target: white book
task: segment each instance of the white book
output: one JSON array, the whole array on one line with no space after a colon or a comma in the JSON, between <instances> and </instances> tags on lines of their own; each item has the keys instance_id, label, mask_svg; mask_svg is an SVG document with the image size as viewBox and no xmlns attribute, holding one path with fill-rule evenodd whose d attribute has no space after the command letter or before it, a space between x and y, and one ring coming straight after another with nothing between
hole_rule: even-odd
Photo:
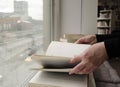
<instances>
[{"instance_id":1,"label":"white book","mask_svg":"<svg viewBox=\"0 0 120 87\"><path fill-rule=\"evenodd\" d=\"M28 87L88 87L88 76L86 75L70 75L66 73L62 73L48 72L43 72L39 71L29 82ZM93 87L92 85L91 87Z\"/></svg>"},{"instance_id":2,"label":"white book","mask_svg":"<svg viewBox=\"0 0 120 87\"><path fill-rule=\"evenodd\" d=\"M69 63L70 59L74 57L75 55L79 55L83 52L89 47L90 47L90 45L80 44L69 43L53 41L54 42L51 42L46 52L46 55L33 55L32 58L34 60L39 64L43 66L42 68L38 68L34 67L33 70L39 70L39 71L29 82L28 86L31 87L88 87L88 75L69 75L69 73L68 73L71 69L74 66Z\"/></svg>"},{"instance_id":3,"label":"white book","mask_svg":"<svg viewBox=\"0 0 120 87\"><path fill-rule=\"evenodd\" d=\"M33 55L32 58L34 60L38 63L44 67L40 68L33 68L33 70L40 70L44 71L59 72L69 72L71 68L72 68L77 64L79 63L73 64L70 63L70 59L74 57L75 55L79 55L83 52L89 47L90 47L90 45L84 44L79 44L71 43L61 42L53 41L49 46L46 52L46 55Z\"/></svg>"}]
</instances>

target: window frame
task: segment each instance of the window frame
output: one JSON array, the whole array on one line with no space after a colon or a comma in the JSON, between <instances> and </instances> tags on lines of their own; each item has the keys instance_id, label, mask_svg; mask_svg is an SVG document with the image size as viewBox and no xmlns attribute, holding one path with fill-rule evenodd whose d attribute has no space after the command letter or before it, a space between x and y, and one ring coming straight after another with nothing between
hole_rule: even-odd
<instances>
[{"instance_id":1,"label":"window frame","mask_svg":"<svg viewBox=\"0 0 120 87\"><path fill-rule=\"evenodd\" d=\"M43 0L43 22L44 36L45 36L44 39L44 44L45 42L44 46L44 50L46 50L51 41L55 40L59 40L61 32L60 25L60 20L61 22L60 17L60 0Z\"/></svg>"}]
</instances>

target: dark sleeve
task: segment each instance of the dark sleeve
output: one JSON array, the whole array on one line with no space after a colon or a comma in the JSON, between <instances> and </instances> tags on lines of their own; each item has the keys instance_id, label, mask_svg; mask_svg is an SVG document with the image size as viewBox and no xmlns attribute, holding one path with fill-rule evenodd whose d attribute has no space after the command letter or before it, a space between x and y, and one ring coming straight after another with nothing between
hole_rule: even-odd
<instances>
[{"instance_id":1,"label":"dark sleeve","mask_svg":"<svg viewBox=\"0 0 120 87\"><path fill-rule=\"evenodd\" d=\"M119 30L115 30L111 33L113 34L101 35L96 34L97 41L100 42L104 41L105 40L115 38L119 38L120 36L120 28Z\"/></svg>"},{"instance_id":2,"label":"dark sleeve","mask_svg":"<svg viewBox=\"0 0 120 87\"><path fill-rule=\"evenodd\" d=\"M113 39L108 39L104 41L105 46L107 53L110 59L111 58L116 57L120 57L120 38L111 38Z\"/></svg>"},{"instance_id":3,"label":"dark sleeve","mask_svg":"<svg viewBox=\"0 0 120 87\"><path fill-rule=\"evenodd\" d=\"M113 34L105 35L96 35L97 41L100 42L104 41L105 46L107 53L110 59L111 58L116 57L120 57L120 28L119 30L115 30L111 33Z\"/></svg>"},{"instance_id":4,"label":"dark sleeve","mask_svg":"<svg viewBox=\"0 0 120 87\"><path fill-rule=\"evenodd\" d=\"M101 42L108 39L113 38L115 36L109 35L97 35L96 33L97 42Z\"/></svg>"}]
</instances>

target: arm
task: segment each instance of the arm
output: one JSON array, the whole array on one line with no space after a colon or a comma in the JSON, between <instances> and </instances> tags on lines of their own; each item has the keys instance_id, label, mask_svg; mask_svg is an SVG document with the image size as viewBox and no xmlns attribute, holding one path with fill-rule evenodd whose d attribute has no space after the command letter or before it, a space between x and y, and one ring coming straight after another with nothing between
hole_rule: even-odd
<instances>
[{"instance_id":1,"label":"arm","mask_svg":"<svg viewBox=\"0 0 120 87\"><path fill-rule=\"evenodd\" d=\"M92 44L90 43L94 44L93 45L80 55L76 56L75 57L71 59L71 63L81 62L73 68L69 73L70 74L87 74L93 71L103 63L107 58L118 57L120 56L120 33L116 32L115 34L115 32L110 35L99 35L95 37L95 35L89 36L84 37L78 40L77 43L83 43ZM97 41L100 43L96 43ZM100 42L103 41L105 42ZM93 42L95 43L91 43Z\"/></svg>"},{"instance_id":2,"label":"arm","mask_svg":"<svg viewBox=\"0 0 120 87\"><path fill-rule=\"evenodd\" d=\"M120 57L120 30L115 30L111 33L113 34L107 35L96 35L97 42L99 42L104 41L106 50L109 58L116 57Z\"/></svg>"}]
</instances>

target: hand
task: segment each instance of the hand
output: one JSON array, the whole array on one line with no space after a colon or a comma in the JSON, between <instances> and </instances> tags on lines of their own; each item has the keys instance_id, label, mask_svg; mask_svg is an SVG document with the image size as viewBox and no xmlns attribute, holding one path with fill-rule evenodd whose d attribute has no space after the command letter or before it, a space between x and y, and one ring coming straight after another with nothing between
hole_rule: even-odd
<instances>
[{"instance_id":1,"label":"hand","mask_svg":"<svg viewBox=\"0 0 120 87\"><path fill-rule=\"evenodd\" d=\"M96 36L94 35L88 35L86 36L85 36L77 40L75 43L80 44L93 44L97 42Z\"/></svg>"},{"instance_id":2,"label":"hand","mask_svg":"<svg viewBox=\"0 0 120 87\"><path fill-rule=\"evenodd\" d=\"M88 74L92 72L93 71L98 67L108 58L104 44L104 42L100 42L102 43L97 43L93 45L91 45L87 50L86 49L84 53L83 51L83 53L79 55L74 57L75 58L72 58L70 62L73 63L80 62L68 73L71 74Z\"/></svg>"}]
</instances>

